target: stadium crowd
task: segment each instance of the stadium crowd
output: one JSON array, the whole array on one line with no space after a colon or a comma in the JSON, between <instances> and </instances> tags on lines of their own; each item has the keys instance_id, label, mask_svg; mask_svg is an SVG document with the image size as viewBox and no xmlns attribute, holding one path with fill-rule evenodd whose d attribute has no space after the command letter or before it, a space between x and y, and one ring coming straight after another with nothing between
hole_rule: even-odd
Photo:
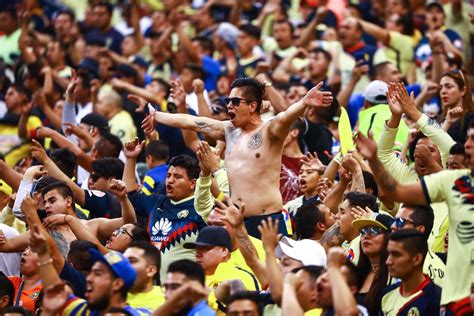
<instances>
[{"instance_id":1,"label":"stadium crowd","mask_svg":"<svg viewBox=\"0 0 474 316\"><path fill-rule=\"evenodd\" d=\"M470 1L368 0L162 0L9 0L0 3L0 315L156 315L249 315L385 315L474 315L474 123L472 89L474 10Z\"/></svg>"}]
</instances>

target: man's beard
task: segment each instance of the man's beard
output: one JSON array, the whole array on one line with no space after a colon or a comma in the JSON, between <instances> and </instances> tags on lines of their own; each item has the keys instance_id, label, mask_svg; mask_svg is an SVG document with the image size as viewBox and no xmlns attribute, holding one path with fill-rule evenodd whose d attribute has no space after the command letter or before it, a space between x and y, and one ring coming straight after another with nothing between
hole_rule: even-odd
<instances>
[{"instance_id":1,"label":"man's beard","mask_svg":"<svg viewBox=\"0 0 474 316\"><path fill-rule=\"evenodd\" d=\"M109 307L111 298L111 292L109 291L107 291L102 298L94 301L93 303L89 302L88 303L90 309L92 310L96 310L101 311L105 310Z\"/></svg>"}]
</instances>

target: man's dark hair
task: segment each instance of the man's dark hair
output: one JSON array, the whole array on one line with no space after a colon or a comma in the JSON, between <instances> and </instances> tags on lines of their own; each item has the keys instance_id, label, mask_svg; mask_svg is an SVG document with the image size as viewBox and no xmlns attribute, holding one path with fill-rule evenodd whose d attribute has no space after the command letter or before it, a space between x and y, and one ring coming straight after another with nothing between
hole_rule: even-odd
<instances>
[{"instance_id":1,"label":"man's dark hair","mask_svg":"<svg viewBox=\"0 0 474 316\"><path fill-rule=\"evenodd\" d=\"M158 83L166 92L165 98L168 98L170 96L171 86L169 83L161 78L153 78L152 81L154 81Z\"/></svg>"},{"instance_id":2,"label":"man's dark hair","mask_svg":"<svg viewBox=\"0 0 474 316\"><path fill-rule=\"evenodd\" d=\"M3 314L11 313L12 314L19 314L25 316L34 316L34 314L29 310L28 310L21 306L11 306L7 308L6 309Z\"/></svg>"},{"instance_id":3,"label":"man's dark hair","mask_svg":"<svg viewBox=\"0 0 474 316\"><path fill-rule=\"evenodd\" d=\"M201 46L205 52L211 53L211 55L214 50L214 46L212 41L210 38L202 36L195 36L197 37L193 38L193 41L198 41Z\"/></svg>"},{"instance_id":4,"label":"man's dark hair","mask_svg":"<svg viewBox=\"0 0 474 316\"><path fill-rule=\"evenodd\" d=\"M98 151L99 157L114 157L118 158L123 147L122 143L119 137L107 131L100 130L101 137L95 144L94 148Z\"/></svg>"},{"instance_id":5,"label":"man's dark hair","mask_svg":"<svg viewBox=\"0 0 474 316\"><path fill-rule=\"evenodd\" d=\"M415 136L411 143L410 142L408 150L409 158L411 161L415 161L414 156L415 151L417 144L421 139L426 138L428 137L421 132L418 132Z\"/></svg>"},{"instance_id":6,"label":"man's dark hair","mask_svg":"<svg viewBox=\"0 0 474 316\"><path fill-rule=\"evenodd\" d=\"M75 16L74 12L68 9L62 9L56 14L56 18L60 16L61 15L67 15L70 19L72 23L74 23L76 19L75 20Z\"/></svg>"},{"instance_id":7,"label":"man's dark hair","mask_svg":"<svg viewBox=\"0 0 474 316\"><path fill-rule=\"evenodd\" d=\"M375 196L365 193L354 191L350 192L348 192L344 198L348 200L351 206L355 207L358 206L364 209L366 207L370 208L373 212L378 212L378 205L377 205Z\"/></svg>"},{"instance_id":8,"label":"man's dark hair","mask_svg":"<svg viewBox=\"0 0 474 316\"><path fill-rule=\"evenodd\" d=\"M160 280L161 258L161 251L156 247L148 242L144 241L133 241L129 246L128 248L135 248L142 249L144 252L144 257L148 264L150 265L154 265L157 267L157 271L155 275L154 274L154 278L156 285L160 285Z\"/></svg>"},{"instance_id":9,"label":"man's dark hair","mask_svg":"<svg viewBox=\"0 0 474 316\"><path fill-rule=\"evenodd\" d=\"M261 31L258 27L248 23L249 24L244 24L239 27L239 30L248 35L258 40L260 40L261 35Z\"/></svg>"},{"instance_id":10,"label":"man's dark hair","mask_svg":"<svg viewBox=\"0 0 474 316\"><path fill-rule=\"evenodd\" d=\"M257 112L260 113L261 106L264 94L264 90L262 86L256 79L250 78L237 78L231 85L231 89L236 88L241 88L243 93L242 92L242 96L246 99L252 101L256 101L257 105Z\"/></svg>"},{"instance_id":11,"label":"man's dark hair","mask_svg":"<svg viewBox=\"0 0 474 316\"><path fill-rule=\"evenodd\" d=\"M111 17L113 14L113 5L108 2L109 1L101 0L93 5L93 8L98 7L105 7Z\"/></svg>"},{"instance_id":12,"label":"man's dark hair","mask_svg":"<svg viewBox=\"0 0 474 316\"><path fill-rule=\"evenodd\" d=\"M182 168L186 170L187 175L190 180L197 179L199 178L200 170L199 164L198 164L197 160L189 156L185 155L179 155L174 157L168 162L169 167L173 166Z\"/></svg>"},{"instance_id":13,"label":"man's dark hair","mask_svg":"<svg viewBox=\"0 0 474 316\"><path fill-rule=\"evenodd\" d=\"M70 151L66 148L60 148L62 149L57 149L51 152L50 157L54 163L58 166L60 170L70 178L74 177L77 165L77 163L76 156Z\"/></svg>"},{"instance_id":14,"label":"man's dark hair","mask_svg":"<svg viewBox=\"0 0 474 316\"><path fill-rule=\"evenodd\" d=\"M455 143L450 149L449 154L452 155L461 155L465 156L465 150L464 145L459 143Z\"/></svg>"},{"instance_id":15,"label":"man's dark hair","mask_svg":"<svg viewBox=\"0 0 474 316\"><path fill-rule=\"evenodd\" d=\"M194 79L204 79L205 75L205 73L204 69L200 66L196 64L192 63L186 63L183 68L183 69L187 69L191 71L193 73Z\"/></svg>"},{"instance_id":16,"label":"man's dark hair","mask_svg":"<svg viewBox=\"0 0 474 316\"><path fill-rule=\"evenodd\" d=\"M13 285L12 283L5 274L1 271L0 272L0 299L5 296L8 296L9 300L7 307L8 306L12 306L14 301L15 294L15 290Z\"/></svg>"},{"instance_id":17,"label":"man's dark hair","mask_svg":"<svg viewBox=\"0 0 474 316\"><path fill-rule=\"evenodd\" d=\"M318 107L314 110L317 116L323 123L328 124L332 122L334 122L335 117L341 116L340 115L340 105L336 98L333 98L333 99L330 106L326 107Z\"/></svg>"},{"instance_id":18,"label":"man's dark hair","mask_svg":"<svg viewBox=\"0 0 474 316\"><path fill-rule=\"evenodd\" d=\"M313 49L312 48L311 53L316 54L322 54L324 57L328 62L328 63L332 61L332 57L330 53L324 49L320 47L317 47Z\"/></svg>"},{"instance_id":19,"label":"man's dark hair","mask_svg":"<svg viewBox=\"0 0 474 316\"><path fill-rule=\"evenodd\" d=\"M84 272L88 272L91 270L94 263L91 259L88 250L91 248L98 249L97 245L89 241L85 240L75 240L71 242L69 250L67 257L67 262L71 264L77 270Z\"/></svg>"},{"instance_id":20,"label":"man's dark hair","mask_svg":"<svg viewBox=\"0 0 474 316\"><path fill-rule=\"evenodd\" d=\"M273 25L280 24L285 24L289 25L291 33L292 35L294 32L294 27L290 20L286 19L280 19L274 22L276 23Z\"/></svg>"},{"instance_id":21,"label":"man's dark hair","mask_svg":"<svg viewBox=\"0 0 474 316\"><path fill-rule=\"evenodd\" d=\"M325 267L313 265L307 265L309 266L304 266L296 268L291 271L294 273L296 273L301 270L305 271L309 275L310 283L312 284L313 290L316 286L316 282L318 278L322 273Z\"/></svg>"},{"instance_id":22,"label":"man's dark hair","mask_svg":"<svg viewBox=\"0 0 474 316\"><path fill-rule=\"evenodd\" d=\"M41 192L46 187L53 183L58 182L60 182L60 180L54 177L50 176L44 176L38 180L38 182L36 186L35 192Z\"/></svg>"},{"instance_id":23,"label":"man's dark hair","mask_svg":"<svg viewBox=\"0 0 474 316\"><path fill-rule=\"evenodd\" d=\"M92 168L93 171L97 177L103 177L107 179L114 177L116 179L121 179L123 175L124 167L124 163L120 159L111 157L107 157L103 158L100 158L93 161Z\"/></svg>"},{"instance_id":24,"label":"man's dark hair","mask_svg":"<svg viewBox=\"0 0 474 316\"><path fill-rule=\"evenodd\" d=\"M403 230L398 230L390 234L389 239L391 241L401 242L404 248L410 255L412 257L420 253L423 257L423 262L426 255L428 251L428 247L427 240L424 234L414 229L401 229Z\"/></svg>"},{"instance_id":25,"label":"man's dark hair","mask_svg":"<svg viewBox=\"0 0 474 316\"><path fill-rule=\"evenodd\" d=\"M425 206L413 205L403 204L402 207L407 208L412 210L412 212L409 219L416 225L424 225L425 229L424 235L427 240L431 233L434 223L434 213L433 209L429 205Z\"/></svg>"},{"instance_id":26,"label":"man's dark hair","mask_svg":"<svg viewBox=\"0 0 474 316\"><path fill-rule=\"evenodd\" d=\"M378 197L378 187L373 174L371 172L363 170L362 172L365 186L366 189L370 189L372 190L372 194L376 197Z\"/></svg>"},{"instance_id":27,"label":"man's dark hair","mask_svg":"<svg viewBox=\"0 0 474 316\"><path fill-rule=\"evenodd\" d=\"M131 231L132 239L133 241L138 242L142 241L146 242L150 242L150 236L147 230L138 224L135 223L134 226Z\"/></svg>"},{"instance_id":28,"label":"man's dark hair","mask_svg":"<svg viewBox=\"0 0 474 316\"><path fill-rule=\"evenodd\" d=\"M259 293L255 291L241 291L233 294L228 298L227 305L228 306L234 302L247 300L251 301L257 305L258 313L259 316L263 315L263 308Z\"/></svg>"},{"instance_id":29,"label":"man's dark hair","mask_svg":"<svg viewBox=\"0 0 474 316\"><path fill-rule=\"evenodd\" d=\"M74 199L72 190L68 187L66 183L61 181L57 181L48 185L41 190L41 193L43 197L49 192L53 190L57 190L60 195L65 199L69 197L73 200L73 204L71 205L74 205Z\"/></svg>"},{"instance_id":30,"label":"man's dark hair","mask_svg":"<svg viewBox=\"0 0 474 316\"><path fill-rule=\"evenodd\" d=\"M312 239L315 235L317 231L316 227L317 223L324 223L324 214L320 210L318 206L321 203L315 202L307 202L297 209L296 214L294 218L295 222L297 239Z\"/></svg>"},{"instance_id":31,"label":"man's dark hair","mask_svg":"<svg viewBox=\"0 0 474 316\"><path fill-rule=\"evenodd\" d=\"M158 160L167 161L169 157L169 147L168 145L165 141L161 140L154 140L156 141L152 141L146 146L145 151L145 156L151 155L154 159Z\"/></svg>"},{"instance_id":32,"label":"man's dark hair","mask_svg":"<svg viewBox=\"0 0 474 316\"><path fill-rule=\"evenodd\" d=\"M11 86L18 94L22 95L27 98L28 101L30 101L32 96L32 92L23 85L19 83L16 83Z\"/></svg>"},{"instance_id":33,"label":"man's dark hair","mask_svg":"<svg viewBox=\"0 0 474 316\"><path fill-rule=\"evenodd\" d=\"M17 12L14 6L12 5L2 5L1 10L0 8L0 13L6 13L10 15L13 20L18 20Z\"/></svg>"},{"instance_id":34,"label":"man's dark hair","mask_svg":"<svg viewBox=\"0 0 474 316\"><path fill-rule=\"evenodd\" d=\"M205 274L203 269L198 263L185 259L175 261L169 265L168 269L168 273L180 273L185 275L187 279L192 280L198 281L200 283L204 286L205 284Z\"/></svg>"}]
</instances>

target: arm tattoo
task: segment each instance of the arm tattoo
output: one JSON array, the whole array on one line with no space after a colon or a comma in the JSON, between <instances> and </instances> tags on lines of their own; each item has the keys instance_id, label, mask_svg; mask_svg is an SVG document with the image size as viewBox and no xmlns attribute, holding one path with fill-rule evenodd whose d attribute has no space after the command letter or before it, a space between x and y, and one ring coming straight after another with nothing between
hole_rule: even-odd
<instances>
[{"instance_id":1,"label":"arm tattoo","mask_svg":"<svg viewBox=\"0 0 474 316\"><path fill-rule=\"evenodd\" d=\"M333 224L331 227L324 232L320 240L321 245L326 249L328 249L335 246L340 246L344 241L345 240L340 231L340 226L337 224Z\"/></svg>"},{"instance_id":2,"label":"arm tattoo","mask_svg":"<svg viewBox=\"0 0 474 316\"><path fill-rule=\"evenodd\" d=\"M195 123L198 127L199 132L215 132L219 130L219 127L215 124L211 124L201 121L196 120Z\"/></svg>"},{"instance_id":3,"label":"arm tattoo","mask_svg":"<svg viewBox=\"0 0 474 316\"><path fill-rule=\"evenodd\" d=\"M247 147L252 150L256 150L261 147L261 146L263 142L263 131L262 129L254 135L252 137L250 141L248 142Z\"/></svg>"},{"instance_id":4,"label":"arm tattoo","mask_svg":"<svg viewBox=\"0 0 474 316\"><path fill-rule=\"evenodd\" d=\"M373 171L376 178L377 182L381 186L383 190L387 192L391 192L391 193L396 191L398 184L398 182L393 177L390 172L387 171L384 167L382 163L377 159L371 163L370 162L370 166Z\"/></svg>"},{"instance_id":5,"label":"arm tattoo","mask_svg":"<svg viewBox=\"0 0 474 316\"><path fill-rule=\"evenodd\" d=\"M365 193L365 184L362 171L358 172L355 172L352 177L351 191L356 191Z\"/></svg>"}]
</instances>

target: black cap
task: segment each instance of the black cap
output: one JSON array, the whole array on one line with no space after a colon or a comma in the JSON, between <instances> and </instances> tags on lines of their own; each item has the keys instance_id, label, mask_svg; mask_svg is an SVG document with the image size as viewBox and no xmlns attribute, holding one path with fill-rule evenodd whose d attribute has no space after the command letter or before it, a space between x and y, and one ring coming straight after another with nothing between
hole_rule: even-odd
<instances>
[{"instance_id":1,"label":"black cap","mask_svg":"<svg viewBox=\"0 0 474 316\"><path fill-rule=\"evenodd\" d=\"M107 119L103 116L96 113L90 113L86 115L81 119L81 123L82 123L96 127L101 130L103 130L108 131L109 127Z\"/></svg>"},{"instance_id":2,"label":"black cap","mask_svg":"<svg viewBox=\"0 0 474 316\"><path fill-rule=\"evenodd\" d=\"M217 114L223 112L228 113L227 105L225 102L225 97L221 97L218 97L211 101L211 109L213 113Z\"/></svg>"},{"instance_id":3,"label":"black cap","mask_svg":"<svg viewBox=\"0 0 474 316\"><path fill-rule=\"evenodd\" d=\"M440 11L444 13L444 9L441 3L440 3L436 1L431 1L433 2L428 3L425 8L427 11L434 7L438 8Z\"/></svg>"},{"instance_id":4,"label":"black cap","mask_svg":"<svg viewBox=\"0 0 474 316\"><path fill-rule=\"evenodd\" d=\"M231 244L230 236L226 229L220 226L207 226L200 231L197 238L195 242L186 243L182 246L187 249L194 249L198 246L202 246L206 247L211 246L217 246L226 248L230 251L232 247Z\"/></svg>"}]
</instances>

